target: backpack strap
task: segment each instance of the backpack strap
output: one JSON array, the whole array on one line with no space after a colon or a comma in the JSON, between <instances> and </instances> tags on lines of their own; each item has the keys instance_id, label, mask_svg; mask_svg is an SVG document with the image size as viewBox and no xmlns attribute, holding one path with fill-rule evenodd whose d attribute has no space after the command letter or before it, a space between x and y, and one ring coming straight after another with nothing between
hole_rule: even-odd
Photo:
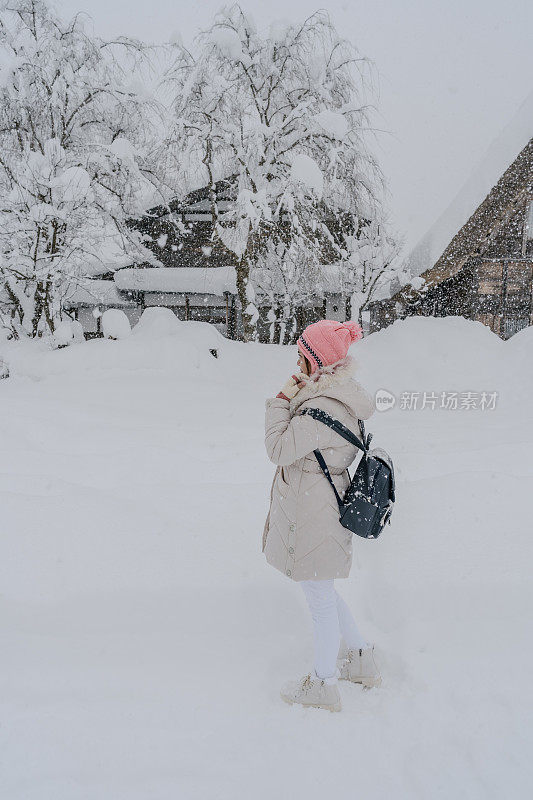
<instances>
[{"instance_id":1,"label":"backpack strap","mask_svg":"<svg viewBox=\"0 0 533 800\"><path fill-rule=\"evenodd\" d=\"M339 421L333 418L322 409L312 408L306 408L301 413L301 415L307 414L331 428L346 440L360 449L366 454L368 451L368 447L371 437L365 435L364 424L360 422L363 438L363 442L358 438L346 427Z\"/></svg>"},{"instance_id":2,"label":"backpack strap","mask_svg":"<svg viewBox=\"0 0 533 800\"><path fill-rule=\"evenodd\" d=\"M335 494L340 512L344 509L344 504L339 495L336 487L332 479L328 468L321 452L319 449L313 451L316 458L326 477L330 483L332 487Z\"/></svg>"},{"instance_id":3,"label":"backpack strap","mask_svg":"<svg viewBox=\"0 0 533 800\"><path fill-rule=\"evenodd\" d=\"M307 414L331 428L343 438L363 451L364 457L367 455L371 435L366 436L363 422L360 421L361 432L363 441L358 438L346 427L339 421L333 418L321 409L313 408L304 408L299 415ZM344 510L344 504L339 495L322 454L319 449L315 449L313 452L323 472L333 488L340 512Z\"/></svg>"}]
</instances>

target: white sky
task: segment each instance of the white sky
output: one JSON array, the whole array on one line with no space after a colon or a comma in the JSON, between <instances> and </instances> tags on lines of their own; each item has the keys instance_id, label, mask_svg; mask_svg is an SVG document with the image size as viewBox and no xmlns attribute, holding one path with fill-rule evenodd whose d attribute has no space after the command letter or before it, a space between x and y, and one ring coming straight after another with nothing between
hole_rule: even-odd
<instances>
[{"instance_id":1,"label":"white sky","mask_svg":"<svg viewBox=\"0 0 533 800\"><path fill-rule=\"evenodd\" d=\"M261 27L276 19L299 20L321 7L328 10L339 31L375 63L379 76L380 125L387 133L380 136L378 154L389 183L392 218L399 233L405 236L407 248L415 244L455 196L477 161L533 88L533 2L529 0L332 0L267 0L243 0L241 5ZM69 17L80 9L92 15L97 33L103 36L123 34L163 43L177 33L187 45L199 29L207 27L222 3L218 0L56 0L57 9Z\"/></svg>"}]
</instances>

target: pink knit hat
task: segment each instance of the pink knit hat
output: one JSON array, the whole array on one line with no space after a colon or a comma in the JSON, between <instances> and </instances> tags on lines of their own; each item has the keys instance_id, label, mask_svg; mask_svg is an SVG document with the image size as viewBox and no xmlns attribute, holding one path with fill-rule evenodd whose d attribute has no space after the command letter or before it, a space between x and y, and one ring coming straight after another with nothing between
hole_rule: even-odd
<instances>
[{"instance_id":1,"label":"pink knit hat","mask_svg":"<svg viewBox=\"0 0 533 800\"><path fill-rule=\"evenodd\" d=\"M321 320L306 327L299 338L297 343L301 351L311 363L313 373L320 368L334 363L346 357L349 346L364 335L360 325L351 321L342 323L334 320Z\"/></svg>"}]
</instances>

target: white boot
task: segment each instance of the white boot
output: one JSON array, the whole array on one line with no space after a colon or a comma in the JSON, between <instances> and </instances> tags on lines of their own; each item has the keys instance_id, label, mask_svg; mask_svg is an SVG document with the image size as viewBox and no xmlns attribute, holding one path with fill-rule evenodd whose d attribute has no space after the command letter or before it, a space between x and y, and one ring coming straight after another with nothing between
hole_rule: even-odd
<instances>
[{"instance_id":1,"label":"white boot","mask_svg":"<svg viewBox=\"0 0 533 800\"><path fill-rule=\"evenodd\" d=\"M322 708L332 711L341 711L342 706L338 687L336 682L328 683L324 680L317 677L315 673L311 673L297 681L290 682L283 687L280 693L283 700L289 704L298 703L304 706Z\"/></svg>"},{"instance_id":2,"label":"white boot","mask_svg":"<svg viewBox=\"0 0 533 800\"><path fill-rule=\"evenodd\" d=\"M355 683L360 683L367 687L376 687L381 685L382 679L375 661L374 654L374 644L364 649L349 649L346 653L345 657L341 657L337 662L341 680L348 680Z\"/></svg>"}]
</instances>

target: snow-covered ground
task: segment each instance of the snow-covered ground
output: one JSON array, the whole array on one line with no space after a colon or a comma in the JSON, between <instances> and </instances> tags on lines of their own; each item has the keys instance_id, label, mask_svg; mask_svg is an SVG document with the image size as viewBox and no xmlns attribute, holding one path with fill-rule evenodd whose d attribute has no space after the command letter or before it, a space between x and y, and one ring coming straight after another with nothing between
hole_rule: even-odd
<instances>
[{"instance_id":1,"label":"snow-covered ground","mask_svg":"<svg viewBox=\"0 0 533 800\"><path fill-rule=\"evenodd\" d=\"M351 797L372 800L415 798L529 798L532 784L532 566L533 327L503 343L483 325L458 318L405 320L354 345L362 382L372 391L498 391L496 410L409 410L399 407L375 415L368 427L396 461L399 496L392 524L378 542L357 541L352 578L338 583L367 636L375 641L385 683L373 691L342 683L342 714L285 706L277 695L281 682L305 673L311 658L311 627L300 588L268 566L261 555L261 537L273 470L263 448L264 399L275 394L296 364L296 348L230 342L204 323L179 323L163 313L149 316L123 341L97 340L52 352L35 343L0 344L0 356L9 362L12 377L0 382L1 624L2 628L1 797L9 800L193 800Z\"/></svg>"}]
</instances>

